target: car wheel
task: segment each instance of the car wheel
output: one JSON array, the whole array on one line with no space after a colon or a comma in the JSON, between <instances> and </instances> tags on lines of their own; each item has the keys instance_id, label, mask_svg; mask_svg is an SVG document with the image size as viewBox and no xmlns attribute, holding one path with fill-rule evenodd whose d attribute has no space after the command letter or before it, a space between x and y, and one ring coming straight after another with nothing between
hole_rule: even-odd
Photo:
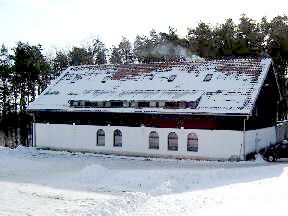
<instances>
[{"instance_id":1,"label":"car wheel","mask_svg":"<svg viewBox=\"0 0 288 216\"><path fill-rule=\"evenodd\" d=\"M268 155L267 160L267 161L272 162L276 161L276 157L273 155Z\"/></svg>"}]
</instances>

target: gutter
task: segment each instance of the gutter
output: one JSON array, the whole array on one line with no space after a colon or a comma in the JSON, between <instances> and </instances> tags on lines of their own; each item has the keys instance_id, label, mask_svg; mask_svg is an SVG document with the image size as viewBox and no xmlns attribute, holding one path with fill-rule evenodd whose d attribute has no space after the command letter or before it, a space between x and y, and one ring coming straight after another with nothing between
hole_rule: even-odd
<instances>
[{"instance_id":1,"label":"gutter","mask_svg":"<svg viewBox=\"0 0 288 216\"><path fill-rule=\"evenodd\" d=\"M172 112L174 111L168 112L150 111L148 112L144 110L130 111L121 111L99 110L91 110L83 109L79 108L81 109L32 109L26 110L31 113L36 112L71 112L78 113L76 112L84 113L82 112L91 113L118 113L137 114L158 114L165 115L165 114L169 115L173 114L174 115L184 115L182 114L189 115L209 116L238 117L245 117L252 116L252 113L232 113L234 114L226 113L219 113L199 112Z\"/></svg>"}]
</instances>

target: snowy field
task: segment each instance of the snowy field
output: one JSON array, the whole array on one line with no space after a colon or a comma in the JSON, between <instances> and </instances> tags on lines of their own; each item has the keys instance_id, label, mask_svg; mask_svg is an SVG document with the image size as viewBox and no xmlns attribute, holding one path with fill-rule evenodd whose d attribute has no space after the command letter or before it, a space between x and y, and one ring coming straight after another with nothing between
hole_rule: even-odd
<instances>
[{"instance_id":1,"label":"snowy field","mask_svg":"<svg viewBox=\"0 0 288 216\"><path fill-rule=\"evenodd\" d=\"M148 160L144 158L120 157L105 155L58 152L48 151L22 147L12 150L0 147L0 215L115 215L230 215L288 215L288 162L269 163L259 160L255 162L217 162L182 160L154 159Z\"/></svg>"}]
</instances>

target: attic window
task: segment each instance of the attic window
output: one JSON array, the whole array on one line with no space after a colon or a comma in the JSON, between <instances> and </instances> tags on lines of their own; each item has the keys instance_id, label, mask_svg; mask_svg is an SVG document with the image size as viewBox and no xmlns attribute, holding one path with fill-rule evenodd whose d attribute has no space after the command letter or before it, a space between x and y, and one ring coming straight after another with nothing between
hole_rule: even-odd
<instances>
[{"instance_id":1,"label":"attic window","mask_svg":"<svg viewBox=\"0 0 288 216\"><path fill-rule=\"evenodd\" d=\"M171 82L175 80L176 76L177 75L172 75L168 78L168 82Z\"/></svg>"},{"instance_id":2,"label":"attic window","mask_svg":"<svg viewBox=\"0 0 288 216\"><path fill-rule=\"evenodd\" d=\"M84 103L84 107L92 107L92 103L89 101L85 101Z\"/></svg>"},{"instance_id":3,"label":"attic window","mask_svg":"<svg viewBox=\"0 0 288 216\"><path fill-rule=\"evenodd\" d=\"M196 101L188 101L190 102L182 101L121 101L117 100L113 101L98 101L76 100L69 100L68 102L70 106L70 107L79 108L134 108L138 109L147 108L154 108L175 109L187 109L185 108L195 109L198 105L199 102L201 98L200 98Z\"/></svg>"},{"instance_id":4,"label":"attic window","mask_svg":"<svg viewBox=\"0 0 288 216\"><path fill-rule=\"evenodd\" d=\"M211 80L213 76L213 74L207 74L204 79L203 81L207 82Z\"/></svg>"},{"instance_id":5,"label":"attic window","mask_svg":"<svg viewBox=\"0 0 288 216\"><path fill-rule=\"evenodd\" d=\"M79 107L80 105L81 104L77 101L70 101L70 105L74 107Z\"/></svg>"},{"instance_id":6,"label":"attic window","mask_svg":"<svg viewBox=\"0 0 288 216\"><path fill-rule=\"evenodd\" d=\"M145 101L142 101L138 102L137 106L138 104L138 108L141 108L150 107L150 102Z\"/></svg>"},{"instance_id":7,"label":"attic window","mask_svg":"<svg viewBox=\"0 0 288 216\"><path fill-rule=\"evenodd\" d=\"M119 108L123 107L123 101L111 101L111 108Z\"/></svg>"},{"instance_id":8,"label":"attic window","mask_svg":"<svg viewBox=\"0 0 288 216\"><path fill-rule=\"evenodd\" d=\"M165 108L170 109L177 109L178 107L178 103L176 102L165 102Z\"/></svg>"}]
</instances>

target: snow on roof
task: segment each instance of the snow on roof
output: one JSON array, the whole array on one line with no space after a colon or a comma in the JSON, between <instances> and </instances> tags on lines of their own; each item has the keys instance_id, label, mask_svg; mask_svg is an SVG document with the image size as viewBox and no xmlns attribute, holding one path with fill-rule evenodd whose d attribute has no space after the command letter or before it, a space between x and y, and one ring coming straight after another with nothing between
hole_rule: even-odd
<instances>
[{"instance_id":1,"label":"snow on roof","mask_svg":"<svg viewBox=\"0 0 288 216\"><path fill-rule=\"evenodd\" d=\"M231 114L251 114L256 99L269 69L271 63L271 59L267 58L261 59L238 59L191 62L164 63L146 64L120 65L80 66L73 66L68 68L40 95L29 105L28 109L32 111L43 110L76 111L131 112L178 113L192 113ZM182 101L189 102L199 100L198 106L193 108L172 109L154 108L100 108L71 107L69 101L76 101L96 102L107 101L166 101L171 102Z\"/></svg>"}]
</instances>

